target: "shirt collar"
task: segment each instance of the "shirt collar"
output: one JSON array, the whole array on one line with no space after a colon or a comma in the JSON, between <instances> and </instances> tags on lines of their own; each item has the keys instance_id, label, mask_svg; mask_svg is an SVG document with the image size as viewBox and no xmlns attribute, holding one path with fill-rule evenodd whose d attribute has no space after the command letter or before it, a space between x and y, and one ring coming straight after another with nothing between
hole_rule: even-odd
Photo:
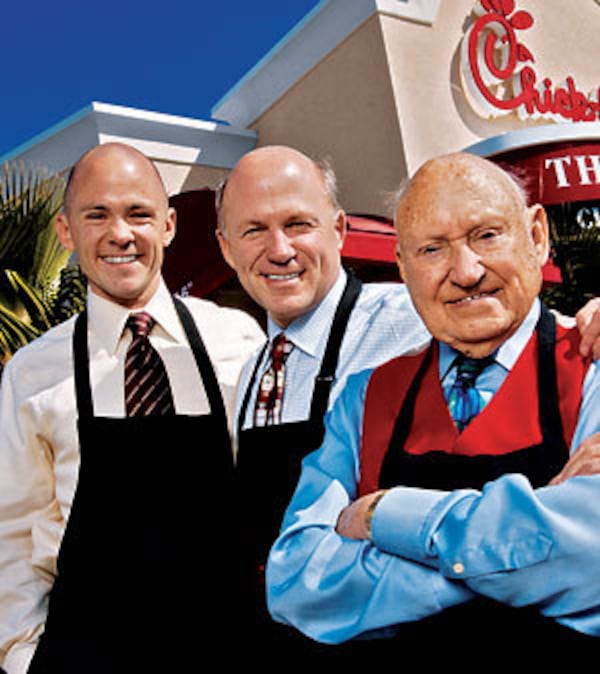
<instances>
[{"instance_id":1,"label":"shirt collar","mask_svg":"<svg viewBox=\"0 0 600 674\"><path fill-rule=\"evenodd\" d=\"M516 362L532 335L536 327L541 311L539 299L536 298L527 315L515 333L501 345L493 355L496 362L508 371L510 371ZM442 379L446 376L451 367L458 352L447 344L439 342L439 369Z\"/></svg>"},{"instance_id":2,"label":"shirt collar","mask_svg":"<svg viewBox=\"0 0 600 674\"><path fill-rule=\"evenodd\" d=\"M147 311L155 320L167 337L177 342L185 342L185 335L174 306L171 295L162 278L158 288L154 295L144 307L132 311L125 307L102 297L89 290L87 300L87 307L90 325L98 339L110 354L114 354L121 339L127 318L132 313L143 310Z\"/></svg>"},{"instance_id":3,"label":"shirt collar","mask_svg":"<svg viewBox=\"0 0 600 674\"><path fill-rule=\"evenodd\" d=\"M321 346L327 339L339 301L344 291L347 275L341 268L337 278L331 289L318 305L294 321L283 331L296 347L310 355L315 357L319 354ZM282 333L282 329L269 315L267 329L270 342L277 334Z\"/></svg>"}]
</instances>

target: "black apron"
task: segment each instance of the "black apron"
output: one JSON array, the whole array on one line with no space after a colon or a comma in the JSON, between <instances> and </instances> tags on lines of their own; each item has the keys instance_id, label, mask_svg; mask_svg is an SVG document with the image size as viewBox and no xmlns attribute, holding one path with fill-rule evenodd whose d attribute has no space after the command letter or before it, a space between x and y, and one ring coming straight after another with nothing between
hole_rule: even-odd
<instances>
[{"instance_id":1,"label":"black apron","mask_svg":"<svg viewBox=\"0 0 600 674\"><path fill-rule=\"evenodd\" d=\"M58 558L58 573L51 593L46 627L30 667L29 674L104 674L140 672L191 671L200 653L213 652L232 629L237 576L231 549L235 540L230 527L233 477L233 462L224 406L214 370L191 315L183 303L175 299L175 306L190 344L211 406L211 414L196 416L177 415L124 418L95 417L90 387L86 313L77 318L73 341L81 461L76 492Z\"/></svg>"},{"instance_id":2,"label":"black apron","mask_svg":"<svg viewBox=\"0 0 600 674\"><path fill-rule=\"evenodd\" d=\"M542 441L539 445L523 448L505 455L459 456L436 451L421 455L413 455L405 452L404 447L411 428L415 403L422 379L432 359L433 345L429 350L409 389L397 419L380 474L380 488L390 488L398 485L450 491L461 488L481 489L485 483L508 473L523 473L535 488L545 485L556 475L569 458L569 449L565 443L557 387L555 353L556 324L553 317L543 306L537 328L538 340L538 364L537 368L539 397L538 412L542 433ZM448 609L437 615L401 628L398 638L418 648L422 648L425 642L435 644L447 643L454 648L490 645L522 643L529 646L533 643L548 643L548 637L573 640L589 638L542 616L534 609L509 607L485 598L478 598L463 605Z\"/></svg>"},{"instance_id":3,"label":"black apron","mask_svg":"<svg viewBox=\"0 0 600 674\"><path fill-rule=\"evenodd\" d=\"M324 434L324 417L327 410L330 391L334 380L341 346L351 312L356 303L362 283L349 272L345 288L336 310L320 370L315 380L309 420L242 430L253 385L265 351L258 358L243 400L238 419L238 452L236 466L236 481L240 500L239 515L241 521L244 554L245 598L249 612L249 623L258 628L258 634L263 637L266 633L263 627L268 626L283 636L283 632L269 618L265 601L264 570L269 550L279 531L283 516L298 481L303 458L321 445Z\"/></svg>"}]
</instances>

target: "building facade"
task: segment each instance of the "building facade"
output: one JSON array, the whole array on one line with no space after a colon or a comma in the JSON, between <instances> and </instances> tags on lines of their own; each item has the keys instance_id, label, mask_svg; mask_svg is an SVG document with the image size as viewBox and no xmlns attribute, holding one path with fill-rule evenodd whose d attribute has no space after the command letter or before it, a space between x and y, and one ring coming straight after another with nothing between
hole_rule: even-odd
<instances>
[{"instance_id":1,"label":"building facade","mask_svg":"<svg viewBox=\"0 0 600 674\"><path fill-rule=\"evenodd\" d=\"M573 227L597 227L600 222L600 79L596 65L600 60L600 2L593 0L566 3L561 0L323 0L212 109L212 121L196 120L95 103L0 160L23 159L45 164L52 170L65 171L83 151L97 144L117 139L138 147L155 161L174 203L185 207L186 249L197 239L200 259L208 237L195 234L214 229L214 215L205 199L242 154L256 146L288 144L313 156L329 158L338 174L341 204L353 215L345 256L373 277L393 275L393 237L388 220L398 185L430 157L461 149L492 158L514 169L525 178L532 199L545 203L555 218L568 216ZM175 286L199 295L213 292L215 283L197 280L197 274L181 256L171 264L178 271ZM213 275L223 287L228 283L226 271L217 260ZM205 205L194 208L195 197Z\"/></svg>"}]
</instances>

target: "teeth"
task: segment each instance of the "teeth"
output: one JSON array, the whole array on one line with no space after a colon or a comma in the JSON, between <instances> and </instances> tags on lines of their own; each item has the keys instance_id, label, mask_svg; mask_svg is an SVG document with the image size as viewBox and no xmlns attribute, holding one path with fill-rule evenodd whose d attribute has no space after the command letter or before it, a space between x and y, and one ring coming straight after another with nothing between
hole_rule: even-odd
<instances>
[{"instance_id":1,"label":"teeth","mask_svg":"<svg viewBox=\"0 0 600 674\"><path fill-rule=\"evenodd\" d=\"M463 298L457 301L462 302L470 302L487 296L487 293L479 293L481 294L474 295L467 297Z\"/></svg>"},{"instance_id":2,"label":"teeth","mask_svg":"<svg viewBox=\"0 0 600 674\"><path fill-rule=\"evenodd\" d=\"M128 256L106 256L103 258L105 262L112 264L120 264L132 262L136 259L136 255L130 255Z\"/></svg>"},{"instance_id":3,"label":"teeth","mask_svg":"<svg viewBox=\"0 0 600 674\"><path fill-rule=\"evenodd\" d=\"M284 275L270 274L265 274L265 275L268 279L275 280L289 280L295 278L299 276L298 272L289 274Z\"/></svg>"}]
</instances>

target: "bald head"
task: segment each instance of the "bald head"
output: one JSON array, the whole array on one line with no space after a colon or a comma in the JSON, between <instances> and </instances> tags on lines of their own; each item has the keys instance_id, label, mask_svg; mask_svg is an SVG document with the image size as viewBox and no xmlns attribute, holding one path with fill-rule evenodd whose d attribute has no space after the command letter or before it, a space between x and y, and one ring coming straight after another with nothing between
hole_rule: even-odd
<instances>
[{"instance_id":1,"label":"bald head","mask_svg":"<svg viewBox=\"0 0 600 674\"><path fill-rule=\"evenodd\" d=\"M539 203L528 208L523 192L509 175L490 161L468 154L456 153L430 160L417 171L400 198L396 213L396 226L398 233L398 264L416 307L431 333L438 339L471 356L482 357L490 353L515 332L526 316L541 288L542 268L548 256L548 233L545 213Z\"/></svg>"},{"instance_id":2,"label":"bald head","mask_svg":"<svg viewBox=\"0 0 600 674\"><path fill-rule=\"evenodd\" d=\"M526 207L526 194L515 178L491 161L468 153L453 153L434 158L424 163L399 193L396 211L396 225L400 241L402 240L404 225L416 217L425 218L429 208L437 208L442 194L458 192L464 200L479 203L483 208L486 200L493 199L495 193L500 194L507 204L518 210Z\"/></svg>"},{"instance_id":3,"label":"bald head","mask_svg":"<svg viewBox=\"0 0 600 674\"><path fill-rule=\"evenodd\" d=\"M107 143L95 147L86 152L74 165L69 173L65 190L63 209L67 216L73 200L73 196L82 184L89 180L91 175L96 171L103 173L111 170L116 164L130 172L136 170L147 177L159 197L164 199L165 207L169 201L163 181L153 162L134 147L121 143Z\"/></svg>"},{"instance_id":4,"label":"bald head","mask_svg":"<svg viewBox=\"0 0 600 674\"><path fill-rule=\"evenodd\" d=\"M216 204L219 228L225 234L225 225L224 213L230 193L235 191L238 182L250 181L255 182L271 174L292 174L296 172L306 171L314 175L321 185L334 210L340 208L338 201L336 176L330 164L325 160L315 160L293 148L285 146L265 146L249 152L242 157L234 167L228 177L219 187L216 194ZM234 187L230 189L232 183Z\"/></svg>"}]
</instances>

